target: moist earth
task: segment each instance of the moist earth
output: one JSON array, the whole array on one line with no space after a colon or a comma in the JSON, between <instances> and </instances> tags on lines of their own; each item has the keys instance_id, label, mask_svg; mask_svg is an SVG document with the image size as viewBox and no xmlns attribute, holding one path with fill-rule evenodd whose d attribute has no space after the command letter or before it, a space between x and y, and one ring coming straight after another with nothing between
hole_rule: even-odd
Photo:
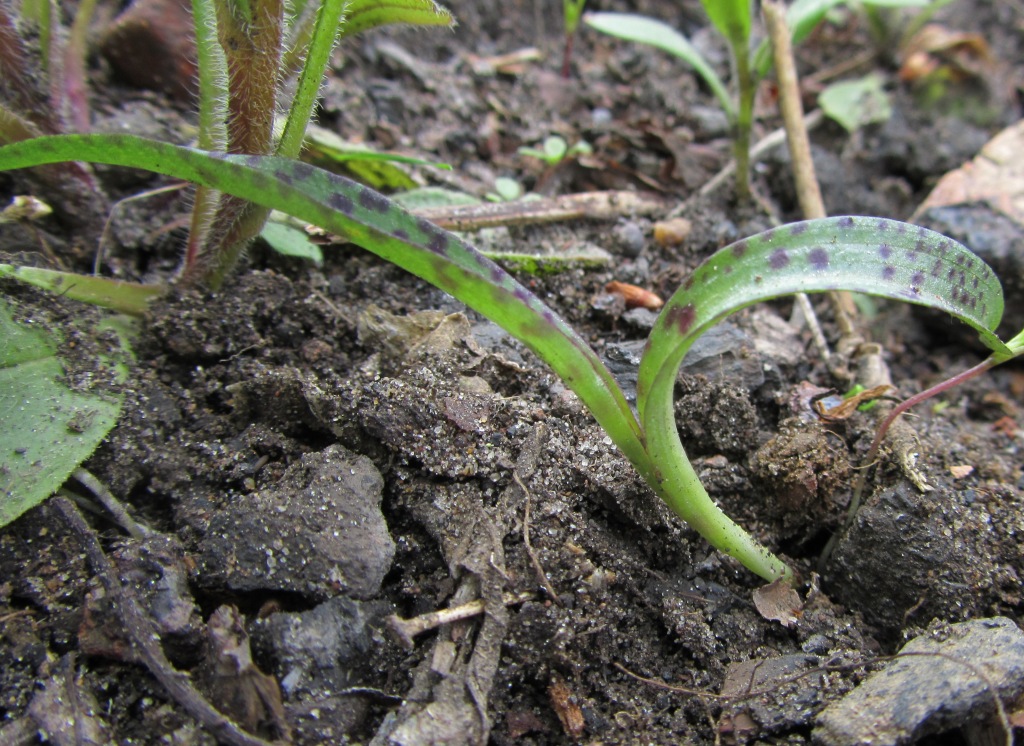
<instances>
[{"instance_id":1,"label":"moist earth","mask_svg":"<svg viewBox=\"0 0 1024 746\"><path fill-rule=\"evenodd\" d=\"M858 371L827 362L789 300L738 313L699 340L679 375L675 414L682 440L710 494L737 522L790 560L801 578L797 603L784 594L765 607L757 577L710 547L653 495L570 390L519 342L439 291L351 246L329 246L319 267L257 247L220 292L178 291L155 304L139 329L123 418L86 466L155 534L133 540L101 515L89 517L103 547L152 620L168 659L235 720L260 736L303 743L857 743L858 707L841 701L913 637L916 650L998 650L988 690L955 665L944 700L909 725L895 716L875 743L977 743L998 690L1019 737L1024 673L1020 639L1024 521L1020 423L1024 374L1012 363L955 389L911 416L914 468L884 448L875 465L864 462L878 419L871 410L833 421L819 416L816 398L851 387ZM601 189L657 190L667 206L661 215L498 228L469 238L491 248L552 255L598 246L609 261L517 276L584 335L630 392L652 315L607 295L608 281L627 281L667 297L711 250L771 225L763 206L735 205L726 188L706 198L693 195L729 158L726 123L692 73L665 54L580 33L569 81L558 76L560 12L555 3L451 3L460 25L455 32L377 32L347 47L325 90L320 123L350 138L451 164L454 170L424 169L421 177L482 196L504 175L546 195ZM0 531L0 711L8 727L43 711L66 713L68 691L98 743L216 743L143 666L81 545L49 502ZM937 18L951 28L980 34L1001 66L985 115L969 116L945 99L925 105L908 84L892 83L893 116L853 135L828 122L811 135L828 212L908 218L938 177L972 157L994 132L1018 117L1023 15L1014 5L957 2ZM944 317L876 301L862 317L863 333L879 344L901 397L975 364L983 352ZM119 277L166 278L176 265L184 200L125 203L106 262ZM1005 281L1010 315L1021 318L1020 229L981 207L928 212L923 223L984 249ZM96 95L138 129L183 142L188 109L155 93L137 91L105 65L95 70ZM853 18L824 27L797 51L805 77L827 69L872 43ZM680 27L724 70L729 63L695 4L649 0L601 7L652 14ZM753 180L761 199L784 220L800 217L783 148L762 159ZM546 168L516 153L554 133L593 144L595 155ZM481 600L486 611L415 635L400 621ZM54 231L48 246L84 266L93 259L73 233ZM1 245L23 261L37 243L24 226L5 226ZM102 171L112 193L132 194L151 184L125 171ZM535 45L544 58L496 70L493 56ZM684 240L665 240L659 229L670 213L686 219ZM869 468L863 506L847 521L855 482ZM829 304L813 300L828 339L839 338ZM54 743L83 742L54 719L46 729ZM759 135L778 126L773 105L760 102ZM923 673L893 673L894 691L907 694ZM48 317L80 313L71 301L47 299ZM892 61L882 54L864 63L893 75ZM41 297L5 284L27 307ZM842 536L825 562L818 559L835 532Z\"/></svg>"}]
</instances>

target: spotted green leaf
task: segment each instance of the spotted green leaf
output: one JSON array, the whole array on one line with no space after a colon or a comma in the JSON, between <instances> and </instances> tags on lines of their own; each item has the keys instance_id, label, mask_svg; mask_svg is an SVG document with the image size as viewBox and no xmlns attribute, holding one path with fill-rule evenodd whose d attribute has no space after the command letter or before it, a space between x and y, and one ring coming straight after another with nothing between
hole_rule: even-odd
<instances>
[{"instance_id":1,"label":"spotted green leaf","mask_svg":"<svg viewBox=\"0 0 1024 746\"><path fill-rule=\"evenodd\" d=\"M650 390L673 381L683 357L695 338L726 316L753 303L790 294L819 292L842 289L882 296L943 310L970 325L997 355L1009 354L1008 347L993 334L1003 313L1002 289L993 271L964 246L934 231L886 219L846 216L794 223L744 239L720 250L698 267L666 304L650 336L649 346L640 367L638 390L642 419Z\"/></svg>"},{"instance_id":2,"label":"spotted green leaf","mask_svg":"<svg viewBox=\"0 0 1024 746\"><path fill-rule=\"evenodd\" d=\"M202 151L125 135L66 135L39 138L0 148L0 171L72 159L148 169L214 189L294 216L341 236L439 287L502 326L536 352L581 398L628 457L639 460L643 458L639 426L613 376L584 340L567 324L506 271L453 234L424 219L417 218L377 192L349 180L294 160L275 156L246 156Z\"/></svg>"}]
</instances>

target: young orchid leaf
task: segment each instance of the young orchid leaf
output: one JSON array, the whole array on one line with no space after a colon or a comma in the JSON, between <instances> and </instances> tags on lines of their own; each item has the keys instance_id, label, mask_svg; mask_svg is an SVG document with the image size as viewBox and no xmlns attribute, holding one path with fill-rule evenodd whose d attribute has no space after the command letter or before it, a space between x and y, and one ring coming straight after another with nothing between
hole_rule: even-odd
<instances>
[{"instance_id":1,"label":"young orchid leaf","mask_svg":"<svg viewBox=\"0 0 1024 746\"><path fill-rule=\"evenodd\" d=\"M753 236L723 248L699 266L666 304L654 328L638 377L638 400L652 406L646 395L675 377L675 370L695 338L726 316L750 304L784 295L841 289L888 297L942 310L964 321L978 332L984 344L999 355L1008 353L1006 345L993 333L1003 313L1002 288L991 269L961 244L933 231L886 219L848 216L795 223ZM645 404L640 405L641 419L646 417Z\"/></svg>"},{"instance_id":2,"label":"young orchid leaf","mask_svg":"<svg viewBox=\"0 0 1024 746\"><path fill-rule=\"evenodd\" d=\"M613 12L592 12L585 14L583 19L586 24L597 30L620 39L637 42L653 46L674 55L691 66L711 90L731 121L736 117L735 105L727 87L704 57L683 35L667 24L652 18L636 14Z\"/></svg>"},{"instance_id":3,"label":"young orchid leaf","mask_svg":"<svg viewBox=\"0 0 1024 746\"><path fill-rule=\"evenodd\" d=\"M274 156L240 156L200 151L125 135L73 135L40 138L0 148L0 169L5 170L73 159L147 169L213 188L266 207L276 209L329 230L430 282L502 326L536 352L582 399L628 458L637 463L644 459L639 425L612 375L583 339L569 326L506 271L454 235L408 213L382 195L349 180L299 162Z\"/></svg>"},{"instance_id":4,"label":"young orchid leaf","mask_svg":"<svg viewBox=\"0 0 1024 746\"><path fill-rule=\"evenodd\" d=\"M752 21L750 0L702 0L702 5L706 13L718 31L728 40L731 45L747 43L750 36Z\"/></svg>"},{"instance_id":5,"label":"young orchid leaf","mask_svg":"<svg viewBox=\"0 0 1024 746\"><path fill-rule=\"evenodd\" d=\"M997 356L1011 352L993 333L1003 313L1002 289L992 270L963 246L933 231L889 220L854 217L838 217L791 224L747 238L722 249L700 265L664 307L652 331L639 369L637 402L650 460L659 466L663 499L716 547L731 554L764 577L775 570L775 558L712 510L713 504L684 453L674 428L673 395L679 368L693 341L715 324L744 306L785 295L841 289L878 295L944 310L972 326Z\"/></svg>"},{"instance_id":6,"label":"young orchid leaf","mask_svg":"<svg viewBox=\"0 0 1024 746\"><path fill-rule=\"evenodd\" d=\"M173 146L128 136L94 135L40 138L0 149L0 169L20 168L71 158L155 170L277 209L336 233L437 286L502 326L547 362L579 397L653 490L711 543L766 579L792 578L791 570L722 513L706 492L685 453L676 428L673 407L674 385L683 356L698 336L726 316L752 303L793 293L845 289L894 298L945 310L975 328L1000 362L1020 352L1020 338L1005 346L993 333L1003 311L1002 291L992 271L961 245L932 231L884 219L841 217L788 225L732 244L709 258L667 303L652 332L639 370L637 420L610 372L577 333L505 271L464 242L422 218L416 218L376 192L313 167L280 157L226 155Z\"/></svg>"}]
</instances>

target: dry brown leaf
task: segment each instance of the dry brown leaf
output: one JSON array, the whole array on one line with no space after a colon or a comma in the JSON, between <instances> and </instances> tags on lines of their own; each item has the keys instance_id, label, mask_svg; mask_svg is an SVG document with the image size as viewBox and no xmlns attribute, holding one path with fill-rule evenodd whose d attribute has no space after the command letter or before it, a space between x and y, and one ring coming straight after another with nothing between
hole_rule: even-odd
<instances>
[{"instance_id":1,"label":"dry brown leaf","mask_svg":"<svg viewBox=\"0 0 1024 746\"><path fill-rule=\"evenodd\" d=\"M803 606L798 594L785 580L780 578L768 585L760 587L753 592L753 602L758 612L767 620L780 622L784 627L788 627L796 623L802 613Z\"/></svg>"},{"instance_id":2,"label":"dry brown leaf","mask_svg":"<svg viewBox=\"0 0 1024 746\"><path fill-rule=\"evenodd\" d=\"M1002 131L986 144L976 158L960 168L945 175L915 213L912 221L929 209L968 203L984 202L994 210L1002 213L1024 227L1024 158L1020 157L1024 150L1024 119Z\"/></svg>"}]
</instances>

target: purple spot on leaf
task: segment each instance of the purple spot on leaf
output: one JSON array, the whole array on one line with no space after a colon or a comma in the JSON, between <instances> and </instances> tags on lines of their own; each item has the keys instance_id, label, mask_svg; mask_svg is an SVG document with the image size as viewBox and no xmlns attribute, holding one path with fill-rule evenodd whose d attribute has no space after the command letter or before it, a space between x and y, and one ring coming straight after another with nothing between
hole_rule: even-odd
<instances>
[{"instance_id":1,"label":"purple spot on leaf","mask_svg":"<svg viewBox=\"0 0 1024 746\"><path fill-rule=\"evenodd\" d=\"M972 288L976 290L979 286L979 279L978 277L974 277L972 281Z\"/></svg>"},{"instance_id":2,"label":"purple spot on leaf","mask_svg":"<svg viewBox=\"0 0 1024 746\"><path fill-rule=\"evenodd\" d=\"M783 249L778 249L771 254L769 258L769 264L773 270L780 270L786 267L789 263L790 259L788 253Z\"/></svg>"},{"instance_id":3,"label":"purple spot on leaf","mask_svg":"<svg viewBox=\"0 0 1024 746\"><path fill-rule=\"evenodd\" d=\"M809 262L814 269L821 271L827 269L829 265L829 256L827 251L820 247L816 247L809 253Z\"/></svg>"},{"instance_id":4,"label":"purple spot on leaf","mask_svg":"<svg viewBox=\"0 0 1024 746\"><path fill-rule=\"evenodd\" d=\"M346 215L351 215L355 206L352 201L346 194L339 192L334 192L328 197L327 202L331 208Z\"/></svg>"},{"instance_id":5,"label":"purple spot on leaf","mask_svg":"<svg viewBox=\"0 0 1024 746\"><path fill-rule=\"evenodd\" d=\"M878 219L876 226L876 230L879 232L887 232L890 226L890 221L883 219Z\"/></svg>"},{"instance_id":6,"label":"purple spot on leaf","mask_svg":"<svg viewBox=\"0 0 1024 746\"><path fill-rule=\"evenodd\" d=\"M408 242L410 237L407 230L399 228L392 231L392 235L396 238L404 242Z\"/></svg>"},{"instance_id":7,"label":"purple spot on leaf","mask_svg":"<svg viewBox=\"0 0 1024 746\"><path fill-rule=\"evenodd\" d=\"M849 216L840 217L837 221L837 223L840 227L847 228L852 228L855 223L854 218Z\"/></svg>"},{"instance_id":8,"label":"purple spot on leaf","mask_svg":"<svg viewBox=\"0 0 1024 746\"><path fill-rule=\"evenodd\" d=\"M887 281L892 281L896 274L896 268L891 265L887 265L883 268L882 275L883 279Z\"/></svg>"},{"instance_id":9,"label":"purple spot on leaf","mask_svg":"<svg viewBox=\"0 0 1024 746\"><path fill-rule=\"evenodd\" d=\"M891 247L887 243L882 243L879 247L879 252L880 256L884 259L889 259L892 253Z\"/></svg>"},{"instance_id":10,"label":"purple spot on leaf","mask_svg":"<svg viewBox=\"0 0 1024 746\"><path fill-rule=\"evenodd\" d=\"M295 173L280 168L275 170L274 174L276 179L286 185L290 186L294 183L295 177Z\"/></svg>"},{"instance_id":11,"label":"purple spot on leaf","mask_svg":"<svg viewBox=\"0 0 1024 746\"><path fill-rule=\"evenodd\" d=\"M695 280L694 275L691 274L685 281L683 286L685 290L689 291L693 285Z\"/></svg>"},{"instance_id":12,"label":"purple spot on leaf","mask_svg":"<svg viewBox=\"0 0 1024 746\"><path fill-rule=\"evenodd\" d=\"M800 235L806 231L808 227L806 222L798 222L800 223L793 224L790 228L790 233L792 236L796 236Z\"/></svg>"},{"instance_id":13,"label":"purple spot on leaf","mask_svg":"<svg viewBox=\"0 0 1024 746\"><path fill-rule=\"evenodd\" d=\"M919 292L919 288L923 285L925 281L925 277L923 273L919 271L916 271L911 278L911 283L914 287L915 292Z\"/></svg>"},{"instance_id":14,"label":"purple spot on leaf","mask_svg":"<svg viewBox=\"0 0 1024 746\"><path fill-rule=\"evenodd\" d=\"M371 189L364 188L360 192L358 200L361 206L374 212L381 213L385 213L389 211L391 207L390 201L383 195Z\"/></svg>"},{"instance_id":15,"label":"purple spot on leaf","mask_svg":"<svg viewBox=\"0 0 1024 746\"><path fill-rule=\"evenodd\" d=\"M676 306L672 308L666 321L670 325L675 327L680 334L685 336L689 331L692 326L696 316L696 312L693 304L688 304L682 307Z\"/></svg>"},{"instance_id":16,"label":"purple spot on leaf","mask_svg":"<svg viewBox=\"0 0 1024 746\"><path fill-rule=\"evenodd\" d=\"M734 243L731 248L731 252L735 257L740 258L745 255L749 247L747 242L745 240Z\"/></svg>"}]
</instances>

